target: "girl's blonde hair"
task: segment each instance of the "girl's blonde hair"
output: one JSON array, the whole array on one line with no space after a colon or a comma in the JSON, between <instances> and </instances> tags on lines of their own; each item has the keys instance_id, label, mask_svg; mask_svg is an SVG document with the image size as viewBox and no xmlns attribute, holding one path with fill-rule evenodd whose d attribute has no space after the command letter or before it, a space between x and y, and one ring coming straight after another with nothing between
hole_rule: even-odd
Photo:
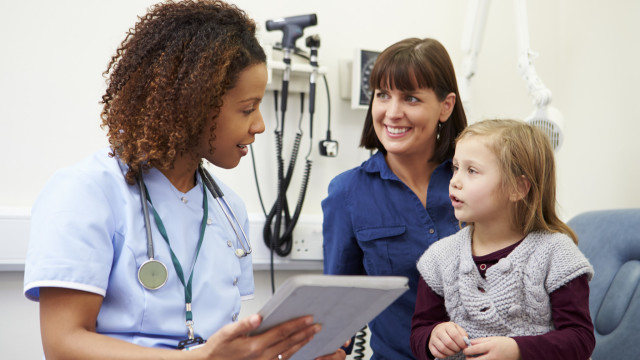
<instances>
[{"instance_id":1,"label":"girl's blonde hair","mask_svg":"<svg viewBox=\"0 0 640 360\"><path fill-rule=\"evenodd\" d=\"M523 175L529 181L530 188L527 194L512 207L511 220L513 225L525 234L532 231L541 230L563 233L571 237L577 245L578 240L576 235L571 228L558 218L556 211L556 187L554 154L548 137L540 129L523 121L511 120L485 120L473 124L466 128L456 139L456 143L469 136L481 136L487 139L485 144L497 157L501 165L501 170L503 174L503 186L504 190L518 189Z\"/></svg>"}]
</instances>

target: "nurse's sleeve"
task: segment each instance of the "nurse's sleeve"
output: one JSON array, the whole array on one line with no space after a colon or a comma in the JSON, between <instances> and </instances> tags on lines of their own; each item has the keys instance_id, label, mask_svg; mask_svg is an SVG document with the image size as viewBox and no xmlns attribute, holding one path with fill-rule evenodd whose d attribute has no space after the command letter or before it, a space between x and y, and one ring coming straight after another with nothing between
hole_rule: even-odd
<instances>
[{"instance_id":1,"label":"nurse's sleeve","mask_svg":"<svg viewBox=\"0 0 640 360\"><path fill-rule=\"evenodd\" d=\"M108 197L100 186L87 176L70 170L57 172L43 190L32 209L29 241L25 267L24 290L27 298L38 301L40 287L58 287L86 291L105 296L114 254L112 239L115 231L114 218Z\"/></svg>"},{"instance_id":2,"label":"nurse's sleeve","mask_svg":"<svg viewBox=\"0 0 640 360\"><path fill-rule=\"evenodd\" d=\"M331 181L328 191L328 196L322 201L323 219L323 248L324 270L324 274L364 275L365 271L363 265L363 254L357 242L353 227L351 214L353 202L351 198L352 191L348 190L349 182L349 178L340 175Z\"/></svg>"}]
</instances>

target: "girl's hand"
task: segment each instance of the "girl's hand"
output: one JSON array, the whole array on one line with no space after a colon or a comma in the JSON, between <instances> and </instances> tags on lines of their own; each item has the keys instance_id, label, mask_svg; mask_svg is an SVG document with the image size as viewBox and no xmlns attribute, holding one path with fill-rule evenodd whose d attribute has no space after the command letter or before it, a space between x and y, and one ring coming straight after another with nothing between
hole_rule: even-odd
<instances>
[{"instance_id":1,"label":"girl's hand","mask_svg":"<svg viewBox=\"0 0 640 360\"><path fill-rule=\"evenodd\" d=\"M322 327L318 324L312 324L313 319L309 316L294 319L277 326L259 335L249 336L247 334L258 327L262 320L259 315L252 315L236 323L229 324L225 326L209 338L203 347L194 351L201 351L207 354L207 359L256 359L263 360L288 359L296 352L311 340L315 334L319 332Z\"/></svg>"},{"instance_id":2,"label":"girl's hand","mask_svg":"<svg viewBox=\"0 0 640 360\"><path fill-rule=\"evenodd\" d=\"M346 358L346 354L344 350L340 349L337 350L337 351L332 354L327 355L316 358L315 360L345 360Z\"/></svg>"},{"instance_id":3,"label":"girl's hand","mask_svg":"<svg viewBox=\"0 0 640 360\"><path fill-rule=\"evenodd\" d=\"M519 348L515 340L509 337L488 337L484 338L479 338L470 340L472 345L464 350L464 354L467 356L475 355L475 359L482 360L498 359L503 360L516 360L520 359L520 353Z\"/></svg>"},{"instance_id":4,"label":"girl's hand","mask_svg":"<svg viewBox=\"0 0 640 360\"><path fill-rule=\"evenodd\" d=\"M316 360L345 360L346 358L346 354L344 350L340 349L338 349L335 353L323 356L315 359ZM344 347L348 347L350 343L351 340L347 340L343 346Z\"/></svg>"},{"instance_id":5,"label":"girl's hand","mask_svg":"<svg viewBox=\"0 0 640 360\"><path fill-rule=\"evenodd\" d=\"M445 358L454 355L467 347L467 346L463 338L468 336L465 330L454 322L445 322L437 325L432 332L430 338L428 346L432 355L437 358Z\"/></svg>"}]
</instances>

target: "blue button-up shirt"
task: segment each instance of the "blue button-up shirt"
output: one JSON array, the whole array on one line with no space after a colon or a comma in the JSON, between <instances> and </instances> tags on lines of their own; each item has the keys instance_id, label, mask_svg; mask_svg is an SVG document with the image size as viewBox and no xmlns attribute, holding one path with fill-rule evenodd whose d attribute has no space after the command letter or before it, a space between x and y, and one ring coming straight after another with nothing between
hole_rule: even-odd
<instances>
[{"instance_id":1,"label":"blue button-up shirt","mask_svg":"<svg viewBox=\"0 0 640 360\"><path fill-rule=\"evenodd\" d=\"M411 320L414 311L419 274L416 268L416 261L433 242L459 231L459 227L449 197L448 188L452 173L450 160L445 161L436 168L431 176L427 194L427 204L425 208L416 194L395 175L387 165L383 154L378 152L360 166L336 176L330 183L327 198L322 201L324 249L324 273L329 274L362 275L382 275L405 276L409 278L409 290L370 323L373 359L414 359L409 345Z\"/></svg>"}]
</instances>

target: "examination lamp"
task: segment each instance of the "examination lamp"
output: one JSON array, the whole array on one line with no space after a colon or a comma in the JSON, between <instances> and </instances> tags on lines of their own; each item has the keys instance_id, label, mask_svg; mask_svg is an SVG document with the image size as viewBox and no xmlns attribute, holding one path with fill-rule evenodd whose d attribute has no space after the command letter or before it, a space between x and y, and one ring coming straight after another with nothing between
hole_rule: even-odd
<instances>
[{"instance_id":1,"label":"examination lamp","mask_svg":"<svg viewBox=\"0 0 640 360\"><path fill-rule=\"evenodd\" d=\"M533 99L532 101L536 108L531 115L526 118L525 121L541 129L549 138L554 152L558 151L562 144L564 139L563 130L563 118L560 111L549 105L551 103L552 95L551 91L547 88L537 74L533 65L533 61L538 54L531 50L529 42L528 21L526 7L526 0L515 0L515 7L517 27L518 47L518 69L521 75L527 84L528 91Z\"/></svg>"},{"instance_id":2,"label":"examination lamp","mask_svg":"<svg viewBox=\"0 0 640 360\"><path fill-rule=\"evenodd\" d=\"M518 57L518 63L517 67L520 74L526 82L529 94L536 109L524 120L529 123L539 128L548 135L554 152L558 151L564 139L563 130L563 118L560 112L550 105L552 97L551 91L544 85L534 68L533 61L537 55L530 48L526 4L526 0L514 0ZM468 5L464 33L463 31L462 49L465 54L462 66L461 76L459 80L461 99L465 110L469 111L470 95L470 80L475 75L478 55L483 36L490 0L468 0Z\"/></svg>"}]
</instances>

